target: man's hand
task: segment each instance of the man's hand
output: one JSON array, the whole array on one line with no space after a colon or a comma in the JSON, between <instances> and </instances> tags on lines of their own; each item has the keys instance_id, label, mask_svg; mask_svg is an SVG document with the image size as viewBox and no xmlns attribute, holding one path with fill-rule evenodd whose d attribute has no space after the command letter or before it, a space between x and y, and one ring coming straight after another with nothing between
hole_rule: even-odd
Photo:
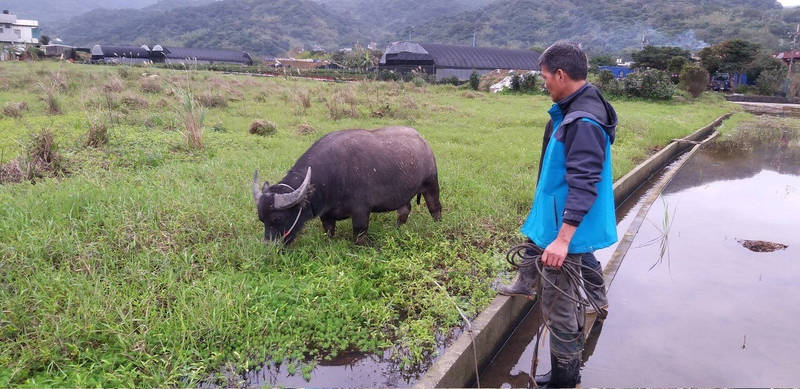
<instances>
[{"instance_id":1,"label":"man's hand","mask_svg":"<svg viewBox=\"0 0 800 389\"><path fill-rule=\"evenodd\" d=\"M560 269L568 253L569 244L574 234L577 227L567 224L562 224L562 226L557 237L544 251L542 255L542 261L544 265Z\"/></svg>"}]
</instances>

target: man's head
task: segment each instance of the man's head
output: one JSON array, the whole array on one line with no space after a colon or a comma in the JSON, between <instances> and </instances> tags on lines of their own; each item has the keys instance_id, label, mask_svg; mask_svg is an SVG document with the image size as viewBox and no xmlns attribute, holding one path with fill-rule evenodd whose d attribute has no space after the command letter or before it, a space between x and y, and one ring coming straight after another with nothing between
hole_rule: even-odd
<instances>
[{"instance_id":1,"label":"man's head","mask_svg":"<svg viewBox=\"0 0 800 389\"><path fill-rule=\"evenodd\" d=\"M569 42L561 41L555 43L546 49L539 59L539 65L541 74L545 81L545 85L554 103L567 97L582 86L585 82L588 70L588 61L585 54L578 45Z\"/></svg>"}]
</instances>

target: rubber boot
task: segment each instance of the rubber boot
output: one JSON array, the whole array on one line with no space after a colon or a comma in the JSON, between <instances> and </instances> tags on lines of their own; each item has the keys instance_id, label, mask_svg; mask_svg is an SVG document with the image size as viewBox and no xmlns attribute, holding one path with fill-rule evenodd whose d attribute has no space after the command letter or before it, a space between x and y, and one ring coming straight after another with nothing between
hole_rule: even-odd
<instances>
[{"instance_id":1,"label":"rubber boot","mask_svg":"<svg viewBox=\"0 0 800 389\"><path fill-rule=\"evenodd\" d=\"M518 276L514 284L502 286L498 288L498 293L507 296L516 296L525 297L529 299L534 299L536 294L533 285L539 275L535 263L541 255L541 252L532 248L525 251L525 263L519 265Z\"/></svg>"},{"instance_id":2,"label":"rubber boot","mask_svg":"<svg viewBox=\"0 0 800 389\"><path fill-rule=\"evenodd\" d=\"M538 273L533 264L528 266L521 266L518 272L518 276L514 284L501 286L497 289L499 294L507 296L516 296L525 297L529 299L534 299L536 294L533 285L537 278Z\"/></svg>"},{"instance_id":3,"label":"rubber boot","mask_svg":"<svg viewBox=\"0 0 800 389\"><path fill-rule=\"evenodd\" d=\"M580 357L573 357L565 360L561 360L555 356L551 354L551 361L552 367L550 372L548 381L546 383L542 383L542 387L547 388L575 388L580 382L580 366L581 362ZM537 385L540 385L539 381L537 375Z\"/></svg>"}]
</instances>

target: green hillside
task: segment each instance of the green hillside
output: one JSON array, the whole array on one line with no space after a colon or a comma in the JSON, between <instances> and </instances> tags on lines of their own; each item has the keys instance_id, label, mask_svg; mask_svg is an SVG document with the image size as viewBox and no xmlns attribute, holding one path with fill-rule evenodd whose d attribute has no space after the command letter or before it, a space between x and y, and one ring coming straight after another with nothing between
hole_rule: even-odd
<instances>
[{"instance_id":1,"label":"green hillside","mask_svg":"<svg viewBox=\"0 0 800 389\"><path fill-rule=\"evenodd\" d=\"M544 47L560 39L578 40L592 53L623 53L639 49L644 41L653 45L672 45L694 50L728 39L740 38L750 40L770 49L789 47L789 34L800 19L800 8L784 9L773 0L679 0L675 1L633 0L614 1L604 0L451 0L433 1L411 0L319 0L277 1L235 0L162 0L159 4L140 10L94 10L44 31L75 44L152 44L156 42L174 45L242 49L256 54L281 55L291 48L318 44L329 49L374 41L385 44L391 41L411 38L418 41L471 45L474 33L480 45L523 48Z\"/></svg>"},{"instance_id":2,"label":"green hillside","mask_svg":"<svg viewBox=\"0 0 800 389\"><path fill-rule=\"evenodd\" d=\"M342 41L348 41L355 38L353 26L343 17L324 6L307 0L277 0L266 2L255 0L225 0L201 6L170 9L166 11L142 10L128 10L124 12L109 10L95 10L75 18L56 27L55 34L70 43L81 45L104 44L156 44L241 49L260 54L282 54L291 48L315 42L325 46L336 46Z\"/></svg>"},{"instance_id":3,"label":"green hillside","mask_svg":"<svg viewBox=\"0 0 800 389\"><path fill-rule=\"evenodd\" d=\"M544 0L500 0L475 12L466 12L452 18L429 23L416 29L416 40L466 44L472 41L473 32L477 31L480 43L485 45L519 47L545 46L559 39L579 40L589 51L614 53L640 48L643 39L654 45L673 45L695 50L727 39L740 38L756 42L768 47L787 46L788 32L794 29L793 23L800 21L800 9L784 10L778 3L768 0L736 1L712 0L690 1L685 0L669 1L643 0L612 1L604 0L572 0L566 1Z\"/></svg>"}]
</instances>

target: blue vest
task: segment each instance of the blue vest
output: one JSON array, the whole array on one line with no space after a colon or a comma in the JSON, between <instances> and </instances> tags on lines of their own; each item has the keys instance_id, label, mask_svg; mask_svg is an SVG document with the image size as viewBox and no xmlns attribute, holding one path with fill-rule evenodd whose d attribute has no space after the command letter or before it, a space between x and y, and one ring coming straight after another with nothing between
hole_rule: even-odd
<instances>
[{"instance_id":1,"label":"blue vest","mask_svg":"<svg viewBox=\"0 0 800 389\"><path fill-rule=\"evenodd\" d=\"M529 215L520 231L540 247L545 248L556 239L562 223L564 209L569 189L566 179L566 154L563 142L557 140L557 131L564 131L561 127L564 117L558 105L554 104L548 112L551 117L553 130L542 162L541 173ZM611 154L611 143L608 135L597 122L589 118L579 118L594 125L605 134L605 157L601 178L597 184L597 198L577 229L570 243L568 250L570 254L586 253L610 246L617 241L616 220L614 202Z\"/></svg>"}]
</instances>

